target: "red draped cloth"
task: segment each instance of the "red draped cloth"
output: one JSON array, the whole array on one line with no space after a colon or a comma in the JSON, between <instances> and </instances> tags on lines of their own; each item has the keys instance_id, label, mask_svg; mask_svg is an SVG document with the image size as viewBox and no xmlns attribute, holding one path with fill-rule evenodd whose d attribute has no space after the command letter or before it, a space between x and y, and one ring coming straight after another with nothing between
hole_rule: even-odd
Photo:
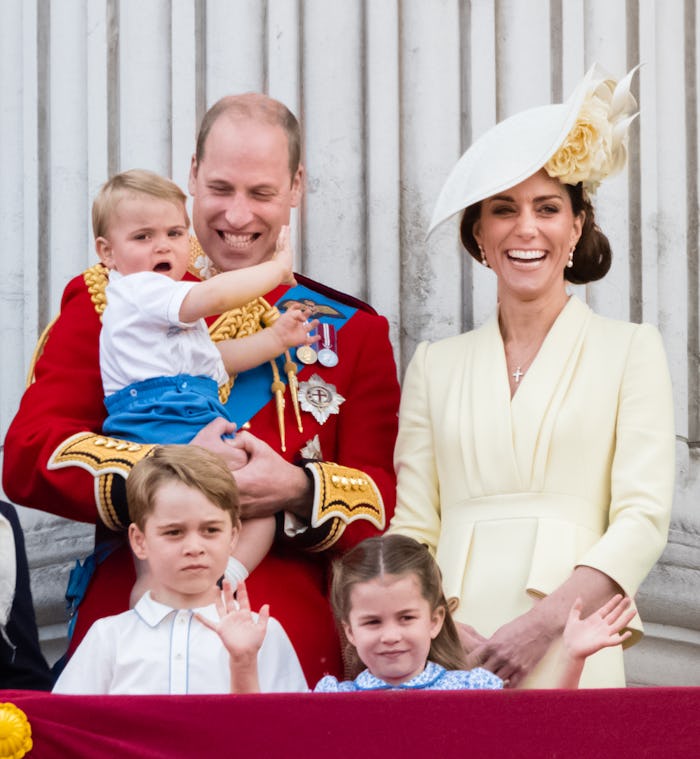
<instances>
[{"instance_id":1,"label":"red draped cloth","mask_svg":"<svg viewBox=\"0 0 700 759\"><path fill-rule=\"evenodd\" d=\"M213 757L295 757L333 759L340 757L422 757L429 759L477 757L593 757L597 758L700 756L700 688L642 688L570 691L476 692L390 692L355 694L273 694L241 696L63 696L24 691L0 691L0 702L11 702L25 712L31 725L33 745L28 759L113 759L119 757L158 759Z\"/></svg>"}]
</instances>

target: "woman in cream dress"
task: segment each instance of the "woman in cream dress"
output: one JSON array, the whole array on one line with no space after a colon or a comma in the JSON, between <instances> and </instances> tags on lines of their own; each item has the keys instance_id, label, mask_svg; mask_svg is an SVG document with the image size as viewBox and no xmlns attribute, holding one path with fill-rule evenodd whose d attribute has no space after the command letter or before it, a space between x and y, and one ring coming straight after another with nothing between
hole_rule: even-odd
<instances>
[{"instance_id":1,"label":"woman in cream dress","mask_svg":"<svg viewBox=\"0 0 700 759\"><path fill-rule=\"evenodd\" d=\"M404 380L395 462L398 474L398 503L390 528L426 543L434 551L443 573L446 594L461 599L456 618L465 624L463 638L477 661L517 687L549 687L554 682L560 636L572 603L580 596L586 615L619 591L632 597L665 546L673 491L674 439L671 387L661 338L654 327L603 319L567 291L566 282L583 283L601 278L611 265L609 244L596 225L589 196L601 179L624 165L626 130L635 103L629 92L630 75L617 86L593 68L566 103L527 110L493 127L468 150L450 175L438 201L431 228L462 211L461 239L473 257L492 269L498 281L498 310L485 325L468 333L417 348ZM619 647L601 651L588 660L580 687L625 686L622 652ZM637 616L628 645L641 638L642 624Z\"/></svg>"}]
</instances>

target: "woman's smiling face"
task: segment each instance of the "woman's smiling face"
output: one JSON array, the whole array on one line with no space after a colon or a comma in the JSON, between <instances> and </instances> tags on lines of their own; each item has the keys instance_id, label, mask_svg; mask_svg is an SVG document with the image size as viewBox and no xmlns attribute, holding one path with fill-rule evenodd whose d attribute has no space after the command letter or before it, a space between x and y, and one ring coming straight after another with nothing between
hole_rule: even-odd
<instances>
[{"instance_id":1,"label":"woman's smiling face","mask_svg":"<svg viewBox=\"0 0 700 759\"><path fill-rule=\"evenodd\" d=\"M556 179L550 178L543 169L516 186L488 198L481 203L481 213L473 228L474 237L498 279L499 298L514 298L520 300L530 300L550 296L558 291L565 293L565 282L563 275L571 251L575 246L581 234L584 214L575 217L566 187Z\"/></svg>"}]
</instances>

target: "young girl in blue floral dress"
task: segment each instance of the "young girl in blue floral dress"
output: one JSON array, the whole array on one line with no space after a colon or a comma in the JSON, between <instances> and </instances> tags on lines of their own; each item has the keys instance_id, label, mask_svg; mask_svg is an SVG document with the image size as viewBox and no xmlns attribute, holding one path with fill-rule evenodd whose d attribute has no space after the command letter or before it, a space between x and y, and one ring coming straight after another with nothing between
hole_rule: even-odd
<instances>
[{"instance_id":1,"label":"young girl in blue floral dress","mask_svg":"<svg viewBox=\"0 0 700 759\"><path fill-rule=\"evenodd\" d=\"M509 684L483 668L467 669L466 659L451 612L452 606L444 596L440 571L437 564L425 546L406 536L392 534L365 540L336 562L333 575L331 600L338 623L348 641L346 662L355 679L343 682L327 675L316 685L315 692L343 692L400 689L413 690L497 689ZM630 636L622 630L634 615L629 599L618 595L585 619L580 618L581 604L577 601L572 608L563 634L564 646L558 688L576 688L586 657L602 648L619 644Z\"/></svg>"}]
</instances>

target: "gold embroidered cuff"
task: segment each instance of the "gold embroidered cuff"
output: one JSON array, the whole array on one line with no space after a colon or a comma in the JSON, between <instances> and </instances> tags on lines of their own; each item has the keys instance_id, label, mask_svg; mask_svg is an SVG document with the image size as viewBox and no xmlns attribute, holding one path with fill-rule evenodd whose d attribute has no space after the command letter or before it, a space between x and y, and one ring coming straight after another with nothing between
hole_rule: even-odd
<instances>
[{"instance_id":1,"label":"gold embroidered cuff","mask_svg":"<svg viewBox=\"0 0 700 759\"><path fill-rule=\"evenodd\" d=\"M76 466L88 471L94 478L94 487L96 508L101 519L108 528L115 531L125 529L128 525L128 514L125 495L125 480L132 468L137 462L151 454L155 446L123 441L88 432L81 432L68 438L59 445L50 457L47 468L51 470Z\"/></svg>"},{"instance_id":2,"label":"gold embroidered cuff","mask_svg":"<svg viewBox=\"0 0 700 759\"><path fill-rule=\"evenodd\" d=\"M311 519L311 528L318 528L332 520L332 527L321 543L313 547L314 552L324 550L336 542L348 524L354 521L363 519L371 522L379 531L385 528L385 512L382 497L376 485L370 476L359 470L341 466L331 462L321 462L316 461L306 463L305 468L313 475L315 488Z\"/></svg>"}]
</instances>

